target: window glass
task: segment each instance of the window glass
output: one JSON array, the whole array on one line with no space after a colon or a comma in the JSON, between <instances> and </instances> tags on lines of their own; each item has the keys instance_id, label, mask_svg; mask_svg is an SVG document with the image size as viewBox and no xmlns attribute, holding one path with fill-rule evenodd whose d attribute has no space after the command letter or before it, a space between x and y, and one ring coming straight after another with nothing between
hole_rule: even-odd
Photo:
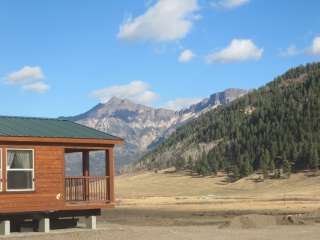
<instances>
[{"instance_id":1,"label":"window glass","mask_svg":"<svg viewBox=\"0 0 320 240\"><path fill-rule=\"evenodd\" d=\"M12 150L11 149L7 151L7 191L14 190L34 190L34 168L33 164L34 160L33 151L31 150L20 150L16 149Z\"/></svg>"},{"instance_id":2,"label":"window glass","mask_svg":"<svg viewBox=\"0 0 320 240\"><path fill-rule=\"evenodd\" d=\"M28 189L32 189L33 187L33 182L32 171L9 171L7 176L8 186L7 184L8 189L13 190Z\"/></svg>"},{"instance_id":3,"label":"window glass","mask_svg":"<svg viewBox=\"0 0 320 240\"><path fill-rule=\"evenodd\" d=\"M33 155L32 151L28 150L8 150L8 156L7 165L8 169L32 169L33 167L33 159L32 155Z\"/></svg>"}]
</instances>

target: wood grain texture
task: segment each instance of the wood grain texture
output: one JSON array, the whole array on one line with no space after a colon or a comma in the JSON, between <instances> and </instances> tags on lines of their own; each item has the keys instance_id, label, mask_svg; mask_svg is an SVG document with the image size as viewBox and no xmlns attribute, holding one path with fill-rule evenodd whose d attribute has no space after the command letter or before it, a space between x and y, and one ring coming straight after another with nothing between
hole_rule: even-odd
<instances>
[{"instance_id":1,"label":"wood grain texture","mask_svg":"<svg viewBox=\"0 0 320 240\"><path fill-rule=\"evenodd\" d=\"M8 145L7 139L4 143L0 141L0 147L2 150L2 192L0 192L0 213L30 212L35 211L49 211L87 209L109 208L114 206L114 197L109 202L89 203L91 202L75 203L66 203L63 197L59 199L56 198L58 194L64 195L65 184L64 165L64 159L65 149L70 149L70 144L64 145L60 143L47 145L49 144L38 142L28 145L19 143L11 143ZM35 157L35 190L31 192L6 192L6 171L5 167L6 163L6 148L21 148L34 149ZM102 147L101 142L95 145L82 143L81 149L85 150L98 149L103 149L110 155L108 157L110 169L108 170L108 174L112 179L108 192L110 192L111 196L114 196L113 180L114 176L113 169L113 145L108 144L108 147ZM77 147L77 143L72 143Z\"/></svg>"}]
</instances>

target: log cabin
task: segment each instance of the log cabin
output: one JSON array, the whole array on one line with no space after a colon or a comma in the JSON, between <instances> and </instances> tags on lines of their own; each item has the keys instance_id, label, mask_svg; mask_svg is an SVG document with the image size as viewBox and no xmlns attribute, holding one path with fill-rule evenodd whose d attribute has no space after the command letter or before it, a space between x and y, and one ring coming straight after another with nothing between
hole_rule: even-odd
<instances>
[{"instance_id":1,"label":"log cabin","mask_svg":"<svg viewBox=\"0 0 320 240\"><path fill-rule=\"evenodd\" d=\"M39 118L0 116L0 233L4 235L9 234L13 227L18 228L25 221L30 220L37 225L37 231L48 232L50 229L50 221L66 218L86 217L86 223L89 228L95 228L96 216L101 215L101 209L113 208L115 204L114 187L114 145L123 143L122 139L100 131L67 120Z\"/></svg>"}]
</instances>

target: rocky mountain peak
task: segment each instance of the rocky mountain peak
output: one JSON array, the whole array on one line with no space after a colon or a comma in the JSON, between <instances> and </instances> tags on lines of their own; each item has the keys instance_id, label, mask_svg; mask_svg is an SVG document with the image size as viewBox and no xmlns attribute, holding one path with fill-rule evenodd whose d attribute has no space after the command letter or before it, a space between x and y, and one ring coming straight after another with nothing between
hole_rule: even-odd
<instances>
[{"instance_id":1,"label":"rocky mountain peak","mask_svg":"<svg viewBox=\"0 0 320 240\"><path fill-rule=\"evenodd\" d=\"M246 90L236 89L229 89L224 92L214 94L200 102L180 111L175 111L166 109L149 107L141 104L137 104L130 100L117 97L113 97L104 103L100 103L85 113L72 117L66 118L68 119L93 128L124 138L126 142L125 146L117 147L117 166L118 170L122 166L140 158L144 154L155 147L170 135L178 127L197 117L205 111L209 110L220 104L225 104L246 93Z\"/></svg>"},{"instance_id":2,"label":"rocky mountain peak","mask_svg":"<svg viewBox=\"0 0 320 240\"><path fill-rule=\"evenodd\" d=\"M224 91L215 93L213 94L208 98L203 99L201 102L192 105L188 108L184 109L180 111L180 114L184 114L192 112L195 113L199 113L205 110L209 110L219 105L223 105L233 101L234 100L239 97L243 96L243 95L248 93L248 90L241 89L235 88L229 88Z\"/></svg>"},{"instance_id":3,"label":"rocky mountain peak","mask_svg":"<svg viewBox=\"0 0 320 240\"><path fill-rule=\"evenodd\" d=\"M105 103L103 104L109 107L111 107L116 108L114 107L121 108L130 108L145 107L145 106L137 104L128 99L116 97L114 96Z\"/></svg>"}]
</instances>

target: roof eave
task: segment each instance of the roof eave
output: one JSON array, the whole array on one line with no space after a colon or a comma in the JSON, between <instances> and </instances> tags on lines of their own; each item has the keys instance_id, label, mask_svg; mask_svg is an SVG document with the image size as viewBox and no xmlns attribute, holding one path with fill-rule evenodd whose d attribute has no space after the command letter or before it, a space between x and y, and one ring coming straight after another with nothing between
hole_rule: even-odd
<instances>
[{"instance_id":1,"label":"roof eave","mask_svg":"<svg viewBox=\"0 0 320 240\"><path fill-rule=\"evenodd\" d=\"M0 142L11 142L24 143L22 142L31 143L37 143L35 142L42 143L59 143L64 144L62 143L75 144L90 144L107 145L111 145L124 144L124 140L122 139L103 139L83 138L72 138L52 137L37 137L17 136L0 136Z\"/></svg>"}]
</instances>

